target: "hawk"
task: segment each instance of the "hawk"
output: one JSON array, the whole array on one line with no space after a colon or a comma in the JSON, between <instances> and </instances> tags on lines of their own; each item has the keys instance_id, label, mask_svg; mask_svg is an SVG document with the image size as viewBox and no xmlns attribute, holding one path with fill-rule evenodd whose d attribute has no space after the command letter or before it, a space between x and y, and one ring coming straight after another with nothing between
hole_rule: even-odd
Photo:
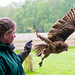
<instances>
[{"instance_id":1,"label":"hawk","mask_svg":"<svg viewBox=\"0 0 75 75\"><path fill-rule=\"evenodd\" d=\"M41 40L45 42L46 43L36 44L34 47L34 49L37 56L41 56L43 53L44 57L43 55L41 62L39 64L41 68L43 61L43 60L49 56L50 54L55 53L53 54L58 54L64 51L67 51L68 49L68 45L69 44L65 43L65 41L75 30L75 8L71 9L73 8L71 8L68 13L66 13L60 20L56 20L58 21L52 26L52 30L51 28L48 33L48 37L44 37L39 34L36 32L37 37L41 39Z\"/></svg>"}]
</instances>

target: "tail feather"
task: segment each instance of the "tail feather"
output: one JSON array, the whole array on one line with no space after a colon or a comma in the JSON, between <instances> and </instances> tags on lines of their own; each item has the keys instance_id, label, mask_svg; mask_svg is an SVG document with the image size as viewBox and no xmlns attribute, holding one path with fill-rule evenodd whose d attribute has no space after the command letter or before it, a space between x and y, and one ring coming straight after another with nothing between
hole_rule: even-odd
<instances>
[{"instance_id":1,"label":"tail feather","mask_svg":"<svg viewBox=\"0 0 75 75\"><path fill-rule=\"evenodd\" d=\"M45 44L41 44L35 45L33 49L34 49L37 56L38 56L43 53L43 51L47 48L47 44L43 43Z\"/></svg>"}]
</instances>

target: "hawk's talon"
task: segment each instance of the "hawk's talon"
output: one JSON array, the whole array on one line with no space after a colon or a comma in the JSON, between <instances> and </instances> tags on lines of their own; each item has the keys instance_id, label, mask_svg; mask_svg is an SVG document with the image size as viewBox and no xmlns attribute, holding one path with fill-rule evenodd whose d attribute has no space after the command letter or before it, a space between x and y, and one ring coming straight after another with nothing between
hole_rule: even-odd
<instances>
[{"instance_id":1,"label":"hawk's talon","mask_svg":"<svg viewBox=\"0 0 75 75\"><path fill-rule=\"evenodd\" d=\"M42 62L39 63L40 67L39 65L40 68L42 66Z\"/></svg>"}]
</instances>

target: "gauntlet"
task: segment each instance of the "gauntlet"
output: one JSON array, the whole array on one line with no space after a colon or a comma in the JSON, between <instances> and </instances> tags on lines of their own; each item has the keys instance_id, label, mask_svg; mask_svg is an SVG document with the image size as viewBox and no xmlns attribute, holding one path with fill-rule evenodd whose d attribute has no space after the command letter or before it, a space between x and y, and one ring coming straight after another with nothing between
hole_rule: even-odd
<instances>
[{"instance_id":1,"label":"gauntlet","mask_svg":"<svg viewBox=\"0 0 75 75\"><path fill-rule=\"evenodd\" d=\"M23 62L27 56L28 56L32 48L32 40L29 41L25 44L24 51L17 54L20 56L20 57L22 61Z\"/></svg>"}]
</instances>

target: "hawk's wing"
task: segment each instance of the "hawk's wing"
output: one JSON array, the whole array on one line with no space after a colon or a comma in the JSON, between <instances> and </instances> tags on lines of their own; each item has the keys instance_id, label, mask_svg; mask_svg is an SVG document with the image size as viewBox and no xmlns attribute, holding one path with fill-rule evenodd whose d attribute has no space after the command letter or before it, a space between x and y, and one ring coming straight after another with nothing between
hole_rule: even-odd
<instances>
[{"instance_id":1,"label":"hawk's wing","mask_svg":"<svg viewBox=\"0 0 75 75\"><path fill-rule=\"evenodd\" d=\"M48 38L53 41L59 41L57 40L61 41L59 40L64 41L69 37L67 36L71 35L75 30L75 7L73 10L72 7L68 13L65 14L67 15L65 15L60 19L62 20L58 20L53 26L53 29L49 30L48 34Z\"/></svg>"},{"instance_id":2,"label":"hawk's wing","mask_svg":"<svg viewBox=\"0 0 75 75\"><path fill-rule=\"evenodd\" d=\"M48 38L45 38L37 33L36 32L37 37L49 44L50 42L51 45L55 45L52 43L55 41L65 41L68 37L70 35L75 31L75 8L73 9L71 8L69 12L64 15L61 19L62 20L58 20L53 26L53 29L49 30L48 34Z\"/></svg>"}]
</instances>

